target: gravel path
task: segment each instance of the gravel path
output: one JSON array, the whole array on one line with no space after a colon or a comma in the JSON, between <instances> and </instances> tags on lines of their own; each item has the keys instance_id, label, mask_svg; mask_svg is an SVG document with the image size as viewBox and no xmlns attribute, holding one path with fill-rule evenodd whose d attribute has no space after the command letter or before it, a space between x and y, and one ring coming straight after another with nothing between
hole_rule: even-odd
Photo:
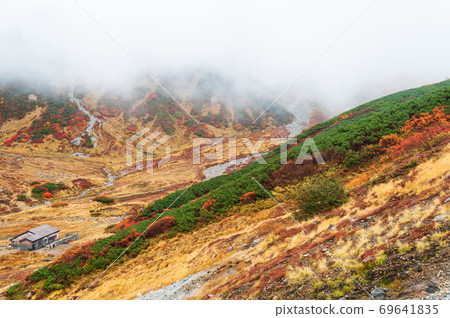
<instances>
[{"instance_id":1,"label":"gravel path","mask_svg":"<svg viewBox=\"0 0 450 318\"><path fill-rule=\"evenodd\" d=\"M150 292L142 296L136 298L136 300L182 300L194 296L195 294L214 272L215 268L210 268L194 274L173 283L172 284Z\"/></svg>"}]
</instances>

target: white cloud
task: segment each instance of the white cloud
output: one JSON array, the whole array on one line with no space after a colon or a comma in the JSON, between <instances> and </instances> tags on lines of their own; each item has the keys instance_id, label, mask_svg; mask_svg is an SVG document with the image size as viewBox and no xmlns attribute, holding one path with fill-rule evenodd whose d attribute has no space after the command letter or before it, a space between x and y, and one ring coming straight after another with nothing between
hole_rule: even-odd
<instances>
[{"instance_id":1,"label":"white cloud","mask_svg":"<svg viewBox=\"0 0 450 318\"><path fill-rule=\"evenodd\" d=\"M166 71L179 72L197 68L220 70L236 78L240 86L252 88L249 83L257 81L274 94L273 98L299 76L370 4L372 0L314 1L181 1L166 0L150 1L95 1L79 0L80 5L94 17L124 48L157 77ZM359 102L397 90L442 80L449 76L450 22L448 15L450 5L449 1L380 1L348 32L336 44L287 94L288 100L318 100L330 109L339 110L349 108ZM145 73L72 1L22 1L2 2L0 25L0 78L29 78L56 83L79 83L123 86Z\"/></svg>"}]
</instances>

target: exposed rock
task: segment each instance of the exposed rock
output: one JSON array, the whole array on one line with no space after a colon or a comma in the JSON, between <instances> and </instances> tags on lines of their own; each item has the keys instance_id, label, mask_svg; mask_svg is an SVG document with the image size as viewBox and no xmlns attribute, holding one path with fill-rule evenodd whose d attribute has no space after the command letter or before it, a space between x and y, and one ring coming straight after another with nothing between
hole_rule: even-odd
<instances>
[{"instance_id":1,"label":"exposed rock","mask_svg":"<svg viewBox=\"0 0 450 318\"><path fill-rule=\"evenodd\" d=\"M140 292L138 292L136 296L137 298L142 297L142 293Z\"/></svg>"},{"instance_id":2,"label":"exposed rock","mask_svg":"<svg viewBox=\"0 0 450 318\"><path fill-rule=\"evenodd\" d=\"M439 286L436 282L430 281L427 285L425 289L426 292L430 293L434 293L440 290Z\"/></svg>"},{"instance_id":3,"label":"exposed rock","mask_svg":"<svg viewBox=\"0 0 450 318\"><path fill-rule=\"evenodd\" d=\"M254 245L258 244L261 240L262 239L258 238L256 239L250 244Z\"/></svg>"},{"instance_id":4,"label":"exposed rock","mask_svg":"<svg viewBox=\"0 0 450 318\"><path fill-rule=\"evenodd\" d=\"M365 257L362 262L363 263L369 263L375 261L375 257L371 255L368 255L370 256Z\"/></svg>"},{"instance_id":5,"label":"exposed rock","mask_svg":"<svg viewBox=\"0 0 450 318\"><path fill-rule=\"evenodd\" d=\"M382 300L386 298L387 297L386 290L383 288L376 287L372 292L371 295L375 300Z\"/></svg>"},{"instance_id":6,"label":"exposed rock","mask_svg":"<svg viewBox=\"0 0 450 318\"><path fill-rule=\"evenodd\" d=\"M233 247L229 247L227 251L229 252L233 250Z\"/></svg>"},{"instance_id":7,"label":"exposed rock","mask_svg":"<svg viewBox=\"0 0 450 318\"><path fill-rule=\"evenodd\" d=\"M437 222L435 221L443 221L445 219L446 215L439 215L435 217L434 216L433 221Z\"/></svg>"}]
</instances>

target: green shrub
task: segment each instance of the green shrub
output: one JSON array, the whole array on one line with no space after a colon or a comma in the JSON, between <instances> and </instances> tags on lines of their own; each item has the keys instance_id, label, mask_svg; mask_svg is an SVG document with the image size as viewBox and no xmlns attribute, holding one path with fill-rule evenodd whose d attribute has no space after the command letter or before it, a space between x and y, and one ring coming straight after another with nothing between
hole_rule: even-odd
<instances>
[{"instance_id":1,"label":"green shrub","mask_svg":"<svg viewBox=\"0 0 450 318\"><path fill-rule=\"evenodd\" d=\"M8 295L12 295L16 293L24 284L22 281L21 283L19 283L15 284L8 288L6 292Z\"/></svg>"},{"instance_id":2,"label":"green shrub","mask_svg":"<svg viewBox=\"0 0 450 318\"><path fill-rule=\"evenodd\" d=\"M36 187L32 189L32 196L39 199L42 198L42 195L47 192L48 192L48 189L42 186L36 186Z\"/></svg>"},{"instance_id":3,"label":"green shrub","mask_svg":"<svg viewBox=\"0 0 450 318\"><path fill-rule=\"evenodd\" d=\"M114 198L112 198L108 196L99 196L94 199L94 201L95 201L107 204L110 203L114 202Z\"/></svg>"},{"instance_id":4,"label":"green shrub","mask_svg":"<svg viewBox=\"0 0 450 318\"><path fill-rule=\"evenodd\" d=\"M348 168L358 165L360 162L361 164L361 158L359 154L355 152L351 151L347 152L349 153L346 153L343 163L345 167L346 166Z\"/></svg>"},{"instance_id":5,"label":"green shrub","mask_svg":"<svg viewBox=\"0 0 450 318\"><path fill-rule=\"evenodd\" d=\"M48 193L49 191L50 193L54 191L56 187L55 183L48 183L44 186L48 189Z\"/></svg>"},{"instance_id":6,"label":"green shrub","mask_svg":"<svg viewBox=\"0 0 450 318\"><path fill-rule=\"evenodd\" d=\"M25 201L27 200L27 196L22 194L18 194L20 195L17 195L17 200L20 201Z\"/></svg>"},{"instance_id":7,"label":"green shrub","mask_svg":"<svg viewBox=\"0 0 450 318\"><path fill-rule=\"evenodd\" d=\"M304 219L323 212L329 211L342 205L347 200L347 196L341 184L336 178L327 176L327 175L318 174L302 182L299 187L295 199L301 211L295 216L300 219Z\"/></svg>"}]
</instances>

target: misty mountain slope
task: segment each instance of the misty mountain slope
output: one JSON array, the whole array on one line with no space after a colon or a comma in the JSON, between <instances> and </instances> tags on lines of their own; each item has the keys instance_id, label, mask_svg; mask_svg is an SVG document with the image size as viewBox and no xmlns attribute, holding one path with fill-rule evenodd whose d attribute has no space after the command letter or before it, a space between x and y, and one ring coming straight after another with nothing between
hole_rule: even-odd
<instances>
[{"instance_id":1,"label":"misty mountain slope","mask_svg":"<svg viewBox=\"0 0 450 318\"><path fill-rule=\"evenodd\" d=\"M381 284L395 291L392 297L404 297L413 293L406 291L396 277L398 269L417 268L406 261L412 257L417 265L429 264L432 269L440 267L448 254L449 150L450 115L448 107L450 100L450 81L401 92L367 103L306 130L297 137L297 144L287 149L288 164L280 164L280 148L264 156L267 164L261 165L255 162L235 172L195 184L186 190L175 192L150 204L137 214L109 229L113 234L109 237L74 247L51 264L33 273L23 283L11 288L5 295L16 299L31 291L34 298L61 298L78 296L86 291L83 298L134 298L133 293L164 286L193 273L213 266L236 267L232 272L218 272L218 277L207 282L203 296L210 292L219 298L290 298L339 298L345 293L356 299L368 297L360 285L368 289ZM310 159L300 165L295 163L306 138L313 138L327 164L320 165ZM359 284L346 276L325 257L328 251L340 260L358 280ZM99 271L107 267L126 249L124 257L98 282L94 281ZM428 279L425 275L406 275L400 277L411 288L420 280ZM270 192L301 224L297 223L268 196ZM333 278L327 279L326 268L332 268ZM90 283L95 283L91 289L86 290ZM303 292L298 287L305 284Z\"/></svg>"},{"instance_id":2,"label":"misty mountain slope","mask_svg":"<svg viewBox=\"0 0 450 318\"><path fill-rule=\"evenodd\" d=\"M255 119L271 104L273 97L267 92L259 94L252 91L245 91L237 86L233 80L219 73L208 72L204 73L195 73L188 76L163 78L162 83L167 90L176 98L176 102L161 88L154 85L150 87L139 87L125 96L115 96L113 92L106 92L98 101L99 107L118 108L125 112L127 116L139 118L145 124L150 123L155 129L159 129L172 136L179 127L187 135L192 134L197 137L213 136L218 137L218 132L227 128L232 128L235 134L247 129L258 130L270 127L288 124L293 120L293 116L285 109L276 103L254 123ZM221 130L217 131L210 128L216 128Z\"/></svg>"},{"instance_id":3,"label":"misty mountain slope","mask_svg":"<svg viewBox=\"0 0 450 318\"><path fill-rule=\"evenodd\" d=\"M169 91L173 92L180 105L162 89L156 85L137 84L133 89L126 92L116 92L109 90L90 91L86 88L76 88L73 96L60 89L48 88L39 90L31 86L19 83L5 84L0 93L0 137L2 141L1 147L12 148L16 151L84 153L95 156L107 155L112 156L122 156L125 151L126 139L142 129L149 128L174 137L168 142L178 149L183 149L193 137L229 137L284 126L292 122L294 117L290 112L276 103L265 112L263 112L272 101L268 93L257 95L253 92L240 91L229 79L214 73L201 73L187 78L170 78L163 81ZM309 115L308 110L302 116L304 123L308 122ZM21 118L29 118L25 122ZM40 112L34 113L37 108Z\"/></svg>"}]
</instances>

